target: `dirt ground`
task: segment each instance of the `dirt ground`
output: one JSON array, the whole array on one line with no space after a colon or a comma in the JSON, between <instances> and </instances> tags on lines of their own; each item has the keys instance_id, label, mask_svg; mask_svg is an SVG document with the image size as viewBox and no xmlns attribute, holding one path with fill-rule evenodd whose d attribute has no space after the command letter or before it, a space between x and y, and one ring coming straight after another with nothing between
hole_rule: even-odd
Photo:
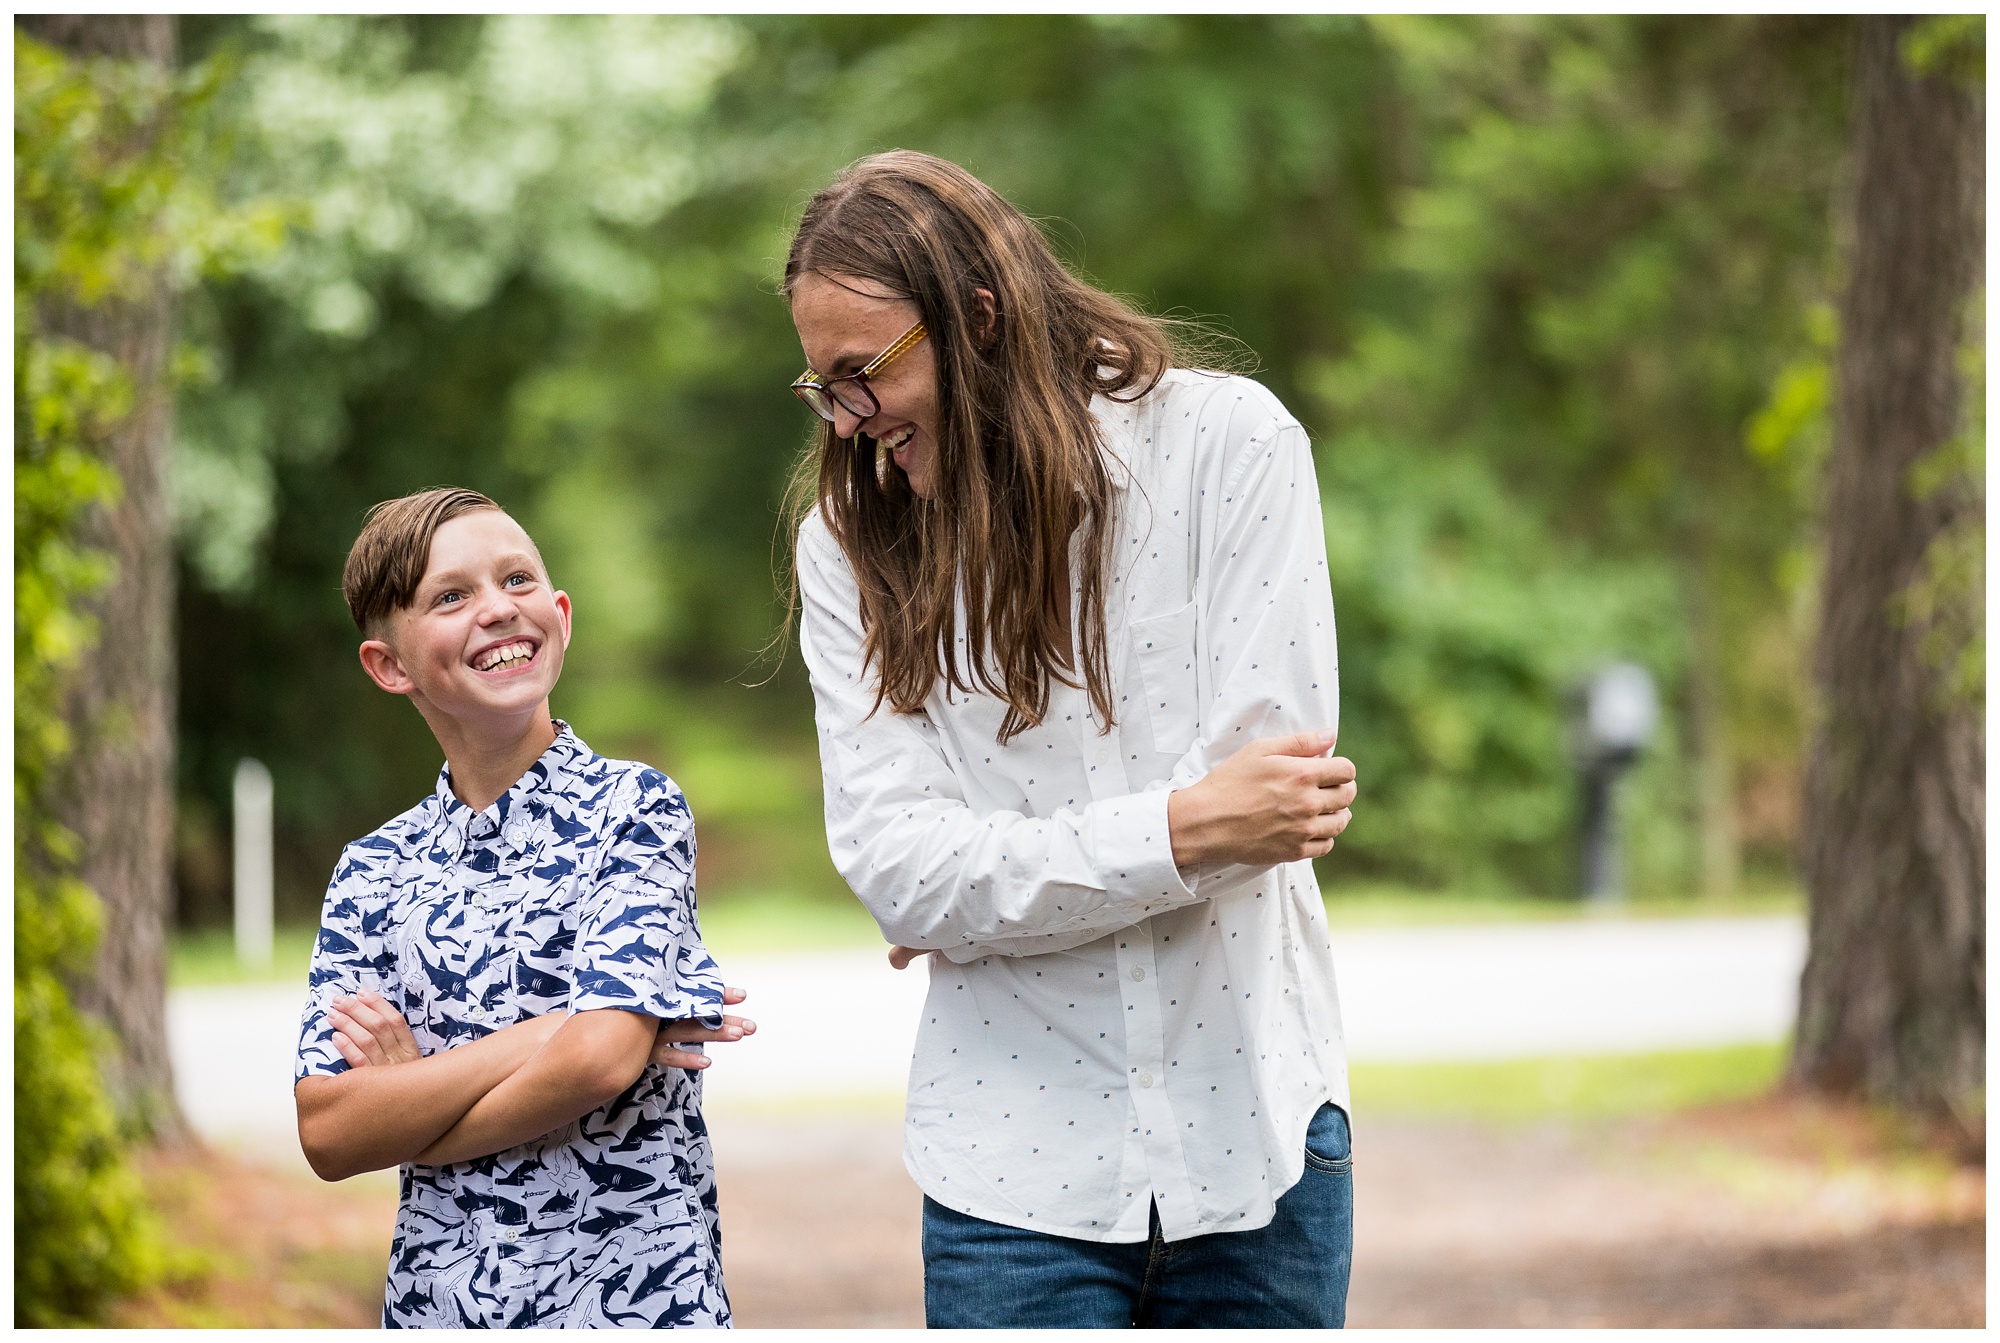
<instances>
[{"instance_id":1,"label":"dirt ground","mask_svg":"<svg viewBox=\"0 0 2000 1343\"><path fill-rule=\"evenodd\" d=\"M1460 1125L1357 1125L1356 1258L1348 1321L1359 1327L1814 1327L1983 1326L1985 1318L1984 1168L1906 1145L1859 1114L1790 1100L1703 1110L1669 1120L1594 1127L1496 1131Z\"/></svg>"},{"instance_id":2,"label":"dirt ground","mask_svg":"<svg viewBox=\"0 0 2000 1343\"><path fill-rule=\"evenodd\" d=\"M1360 1116L1356 1123L1356 1252L1348 1323L1375 1327L1718 1326L1983 1326L1985 1319L1984 1165L1923 1144L1861 1111L1783 1097L1645 1120L1510 1129ZM740 1327L922 1326L917 1193L899 1163L899 1119L889 1110L862 1114L712 1114L723 1208L725 1275ZM118 1323L134 1325L372 1326L396 1198L393 1177L367 1177L335 1187L209 1151L155 1159L149 1174L187 1261L178 1280L123 1308Z\"/></svg>"}]
</instances>

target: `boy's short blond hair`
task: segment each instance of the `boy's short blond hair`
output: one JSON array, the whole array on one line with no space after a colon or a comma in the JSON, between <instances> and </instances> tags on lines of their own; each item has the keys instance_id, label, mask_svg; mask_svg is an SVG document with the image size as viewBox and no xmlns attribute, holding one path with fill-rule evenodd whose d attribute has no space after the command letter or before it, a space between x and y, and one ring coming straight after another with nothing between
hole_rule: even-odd
<instances>
[{"instance_id":1,"label":"boy's short blond hair","mask_svg":"<svg viewBox=\"0 0 2000 1343\"><path fill-rule=\"evenodd\" d=\"M347 558L342 583L344 598L358 630L372 638L392 614L411 605L428 566L433 540L440 526L465 513L488 510L505 512L496 502L475 490L457 487L436 487L372 506Z\"/></svg>"}]
</instances>

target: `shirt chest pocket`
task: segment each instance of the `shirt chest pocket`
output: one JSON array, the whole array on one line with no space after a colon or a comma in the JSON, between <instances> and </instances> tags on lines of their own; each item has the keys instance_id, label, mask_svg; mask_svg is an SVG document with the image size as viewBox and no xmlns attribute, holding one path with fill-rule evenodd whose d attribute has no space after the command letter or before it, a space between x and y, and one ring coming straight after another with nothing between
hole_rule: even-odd
<instances>
[{"instance_id":1,"label":"shirt chest pocket","mask_svg":"<svg viewBox=\"0 0 2000 1343\"><path fill-rule=\"evenodd\" d=\"M1192 600L1179 609L1132 623L1129 630L1156 749L1175 757L1185 752L1197 736L1199 716L1197 661L1197 605Z\"/></svg>"}]
</instances>

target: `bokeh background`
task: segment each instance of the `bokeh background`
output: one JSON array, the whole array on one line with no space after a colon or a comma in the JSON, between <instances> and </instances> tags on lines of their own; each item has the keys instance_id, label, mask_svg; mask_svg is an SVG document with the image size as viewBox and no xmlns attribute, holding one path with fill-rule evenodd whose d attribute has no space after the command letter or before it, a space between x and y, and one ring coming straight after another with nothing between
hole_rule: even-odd
<instances>
[{"instance_id":1,"label":"bokeh background","mask_svg":"<svg viewBox=\"0 0 2000 1343\"><path fill-rule=\"evenodd\" d=\"M1366 21L1358 18L548 19L185 19L184 54L235 53L217 109L231 124L230 189L298 212L282 250L190 295L181 333L201 354L181 394L174 497L182 544L177 921L189 929L226 921L228 783L239 756L267 759L277 779L282 912L309 921L338 847L430 786L437 751L416 717L356 677L337 570L367 505L442 480L481 488L519 512L578 605L578 636L558 705L602 749L664 763L701 804L707 897L840 894L819 843L809 697L784 646L777 503L806 427L785 387L802 360L775 282L803 199L861 153L908 145L962 161L1040 220L1072 265L1147 308L1208 318L1239 338L1317 443L1344 651L1342 748L1364 767L1369 801L1329 878L1558 897L1570 892L1577 785L1565 748L1565 690L1598 660L1623 655L1653 670L1671 708L1628 808L1635 891L1660 898L1786 886L1797 839L1814 466L1823 449L1834 274L1832 194L1843 157L1847 28L1836 21Z\"/></svg>"},{"instance_id":2,"label":"bokeh background","mask_svg":"<svg viewBox=\"0 0 2000 1343\"><path fill-rule=\"evenodd\" d=\"M687 790L700 826L700 907L712 943L761 968L880 941L826 860L809 692L789 638L779 501L810 424L786 388L802 361L777 285L791 228L809 195L860 154L906 146L956 159L1037 219L1071 266L1150 311L1194 317L1237 339L1314 439L1344 664L1341 745L1363 780L1355 823L1319 872L1337 928L1532 927L1580 919L1575 691L1608 660L1638 662L1661 687L1661 728L1620 792L1632 920L1747 920L1799 930L1811 676L1854 172L1856 25L1850 18L320 16L177 18L151 83L16 37L16 196L91 177L90 136L146 125L123 190L78 190L154 241L126 249L172 288L171 467L161 486L171 545L171 891L166 940L148 952L181 995L298 982L334 855L432 787L440 755L418 716L362 678L337 580L367 506L439 482L483 489L521 518L577 607L577 634L555 706L598 751L661 765ZM1495 1272L1452 1316L1418 1266L1357 1296L1380 1323L1973 1323L1983 1319L1983 1154L1893 1110L1790 1097L1782 1029L1701 1051L1396 1064L1357 1078L1357 1106L1380 1100L1383 1232L1413 1266L1485 1263L1470 1227L1518 1214L1551 1265L1598 1237L1622 1246L1592 1282ZM141 1323L367 1323L394 1186L320 1188L251 1148L147 1147L124 1202L183 1247L123 1277L75 1277L65 1310ZM747 1323L909 1323L915 1200L895 1161L894 1095L802 1089L743 1100L723 1172L748 1232L732 1268ZM275 776L279 956L268 974L235 965L229 941L231 773L252 756ZM72 210L24 222L17 204L17 310L96 254L119 252ZM1898 30L1911 69L1983 87L1983 22L1932 18ZM843 1178L880 1236L818 1226L784 1190ZM1690 1316L1682 1282L1722 1282L1749 1240L1700 1258L1729 1218L1775 1259ZM1663 1173L1694 1152L1721 1184L1705 1207ZM17 348L16 406L54 395ZM1499 1167L1545 1174L1535 1191L1479 1183ZM1829 1315L1798 1312L1887 1263ZM184 1132L170 1104L128 1134ZM1391 1215L1412 1200L1441 1207L1434 1226ZM1983 623L1963 640L1983 686Z\"/></svg>"}]
</instances>

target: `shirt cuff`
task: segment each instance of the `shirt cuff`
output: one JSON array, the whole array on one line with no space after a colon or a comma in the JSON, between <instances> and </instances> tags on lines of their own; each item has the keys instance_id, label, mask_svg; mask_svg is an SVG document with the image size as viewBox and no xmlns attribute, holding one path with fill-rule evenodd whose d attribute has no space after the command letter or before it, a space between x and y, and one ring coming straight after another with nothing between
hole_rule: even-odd
<instances>
[{"instance_id":1,"label":"shirt cuff","mask_svg":"<svg viewBox=\"0 0 2000 1343\"><path fill-rule=\"evenodd\" d=\"M1173 861L1168 821L1168 790L1148 791L1100 804L1104 808L1099 830L1099 859L1107 886L1121 892L1139 917L1193 903L1198 898Z\"/></svg>"},{"instance_id":2,"label":"shirt cuff","mask_svg":"<svg viewBox=\"0 0 2000 1343\"><path fill-rule=\"evenodd\" d=\"M628 982L620 976L592 970L578 971L569 1006L571 1012L610 1009L619 1009L664 1020L694 1020L710 1030L720 1026L723 1013L722 991L719 979L713 986L705 983L682 983L662 986Z\"/></svg>"}]
</instances>

